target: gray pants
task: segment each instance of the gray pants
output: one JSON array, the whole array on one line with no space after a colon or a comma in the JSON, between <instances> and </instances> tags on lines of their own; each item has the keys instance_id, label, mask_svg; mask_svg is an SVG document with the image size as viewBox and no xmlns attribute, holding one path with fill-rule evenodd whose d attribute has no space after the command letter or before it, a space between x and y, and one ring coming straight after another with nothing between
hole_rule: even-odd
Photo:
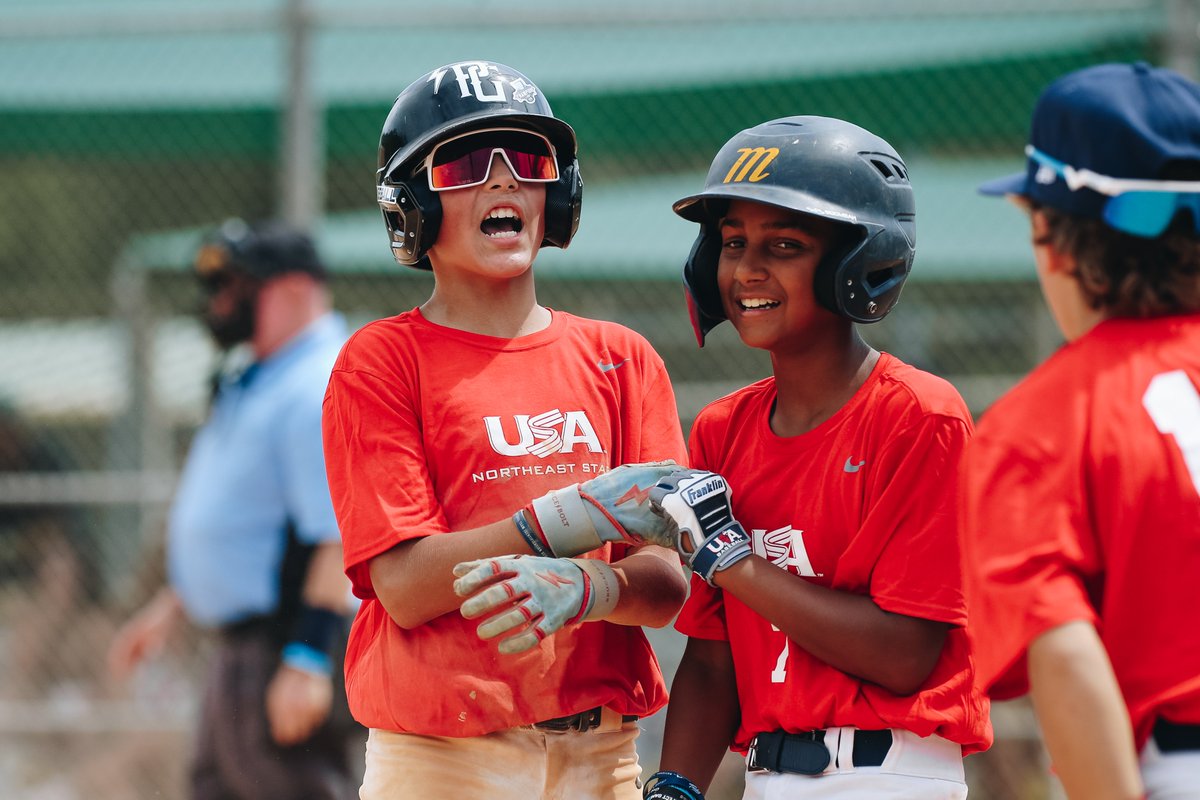
<instances>
[{"instance_id":1,"label":"gray pants","mask_svg":"<svg viewBox=\"0 0 1200 800\"><path fill-rule=\"evenodd\" d=\"M278 665L279 646L267 629L222 636L210 669L202 704L197 746L191 773L191 800L355 800L360 780L366 732L350 719L341 680L341 662L335 664L336 685L332 715L310 739L295 746L280 747L271 740L265 710L266 688Z\"/></svg>"}]
</instances>

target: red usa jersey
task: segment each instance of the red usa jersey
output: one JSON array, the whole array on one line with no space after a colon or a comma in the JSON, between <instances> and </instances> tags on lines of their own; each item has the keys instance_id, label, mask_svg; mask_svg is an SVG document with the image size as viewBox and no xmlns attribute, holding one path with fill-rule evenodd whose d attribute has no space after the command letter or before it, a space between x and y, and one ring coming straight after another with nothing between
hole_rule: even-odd
<instances>
[{"instance_id":1,"label":"red usa jersey","mask_svg":"<svg viewBox=\"0 0 1200 800\"><path fill-rule=\"evenodd\" d=\"M343 540L346 571L362 604L353 626L346 658L347 693L353 715L367 727L435 735L469 737L605 705L626 714L648 715L666 704L666 691L658 665L641 628L599 621L564 629L524 654L503 655L475 634L476 624L454 610L410 631L396 625L374 595L368 561L406 539L473 528L508 517L530 500L553 489L583 481L622 463L685 458L684 445L673 393L662 361L641 335L621 326L556 312L548 329L512 340L479 335L435 325L415 310L367 325L348 340L333 370L324 405L325 455L331 493ZM623 558L626 547L607 545L593 555L609 560Z\"/></svg>"},{"instance_id":2,"label":"red usa jersey","mask_svg":"<svg viewBox=\"0 0 1200 800\"><path fill-rule=\"evenodd\" d=\"M1200 314L1149 320L1109 320L1060 350L987 411L965 461L963 525L972 627L979 631L979 673L994 698L1012 697L1028 691L1025 654L1032 639L1052 628L1076 619L1096 623L1128 705L1139 749L1158 715L1180 723L1200 724L1200 629L1196 588L1200 566Z\"/></svg>"},{"instance_id":3,"label":"red usa jersey","mask_svg":"<svg viewBox=\"0 0 1200 800\"><path fill-rule=\"evenodd\" d=\"M778 437L768 424L776 393L774 378L766 379L708 405L696 420L689 443L692 466L724 474L732 489L734 515L752 535L754 551L782 568L822 586L869 596L886 611L953 624L933 673L918 693L902 697L836 669L803 650L738 599L693 578L692 592L676 625L687 636L730 641L742 714L733 747L744 752L755 734L780 729L799 731L839 726L906 729L924 737L934 733L962 745L967 753L988 747L992 738L985 699L973 687L973 665L967 636L954 508L954 479L962 451L973 429L969 413L956 391L946 382L884 353L865 384L843 408L816 429L796 437Z\"/></svg>"}]
</instances>

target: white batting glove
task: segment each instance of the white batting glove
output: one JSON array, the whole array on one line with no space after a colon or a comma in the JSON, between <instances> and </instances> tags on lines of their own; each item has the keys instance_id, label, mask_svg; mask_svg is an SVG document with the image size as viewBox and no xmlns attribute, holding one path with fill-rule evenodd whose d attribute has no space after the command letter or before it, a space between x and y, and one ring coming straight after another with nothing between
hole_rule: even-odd
<instances>
[{"instance_id":1,"label":"white batting glove","mask_svg":"<svg viewBox=\"0 0 1200 800\"><path fill-rule=\"evenodd\" d=\"M569 557L592 551L609 541L637 544L651 543L672 546L673 536L666 521L652 510L648 498L650 489L661 479L681 468L675 461L668 460L620 466L583 483L552 491L536 500L513 516L518 528L535 553L544 556Z\"/></svg>"},{"instance_id":2,"label":"white batting glove","mask_svg":"<svg viewBox=\"0 0 1200 800\"><path fill-rule=\"evenodd\" d=\"M726 480L719 474L699 470L681 469L660 480L650 492L650 501L656 512L668 520L674 537L673 545L693 571L712 586L714 574L751 555L751 539L733 516L731 506L732 493Z\"/></svg>"},{"instance_id":3,"label":"white batting glove","mask_svg":"<svg viewBox=\"0 0 1200 800\"><path fill-rule=\"evenodd\" d=\"M606 563L592 559L561 559L517 555L462 562L454 567L456 595L467 598L459 609L466 619L486 618L477 628L477 634L485 641L500 637L499 651L508 654L520 653L532 648L564 626L605 617L615 608L619 595L619 584L613 571Z\"/></svg>"}]
</instances>

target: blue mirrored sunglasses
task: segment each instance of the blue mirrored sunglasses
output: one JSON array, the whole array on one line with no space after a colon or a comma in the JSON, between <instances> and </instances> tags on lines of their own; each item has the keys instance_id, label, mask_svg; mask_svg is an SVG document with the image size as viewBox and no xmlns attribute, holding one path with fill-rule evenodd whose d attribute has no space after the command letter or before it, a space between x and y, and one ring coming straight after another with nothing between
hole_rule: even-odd
<instances>
[{"instance_id":1,"label":"blue mirrored sunglasses","mask_svg":"<svg viewBox=\"0 0 1200 800\"><path fill-rule=\"evenodd\" d=\"M1163 233L1179 211L1185 209L1190 212L1196 231L1200 234L1200 182L1184 181L1164 181L1116 178L1084 169L1077 169L1044 153L1030 145L1025 148L1026 155L1041 166L1034 179L1039 183L1050 183L1049 174L1062 179L1071 191L1087 188L1107 196L1102 215L1108 225L1129 234L1147 238L1157 237Z\"/></svg>"}]
</instances>

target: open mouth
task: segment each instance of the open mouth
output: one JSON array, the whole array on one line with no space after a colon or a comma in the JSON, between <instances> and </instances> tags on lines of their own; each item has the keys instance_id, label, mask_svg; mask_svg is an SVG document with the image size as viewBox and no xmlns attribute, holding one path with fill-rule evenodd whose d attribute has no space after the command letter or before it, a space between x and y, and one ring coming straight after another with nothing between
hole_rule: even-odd
<instances>
[{"instance_id":1,"label":"open mouth","mask_svg":"<svg viewBox=\"0 0 1200 800\"><path fill-rule=\"evenodd\" d=\"M523 223L515 209L508 207L502 207L491 210L486 218L480 223L480 231L490 238L511 238L517 236L523 228Z\"/></svg>"},{"instance_id":2,"label":"open mouth","mask_svg":"<svg viewBox=\"0 0 1200 800\"><path fill-rule=\"evenodd\" d=\"M743 311L747 311L766 310L780 306L780 301L771 300L763 298L745 298L737 301L738 307Z\"/></svg>"}]
</instances>

